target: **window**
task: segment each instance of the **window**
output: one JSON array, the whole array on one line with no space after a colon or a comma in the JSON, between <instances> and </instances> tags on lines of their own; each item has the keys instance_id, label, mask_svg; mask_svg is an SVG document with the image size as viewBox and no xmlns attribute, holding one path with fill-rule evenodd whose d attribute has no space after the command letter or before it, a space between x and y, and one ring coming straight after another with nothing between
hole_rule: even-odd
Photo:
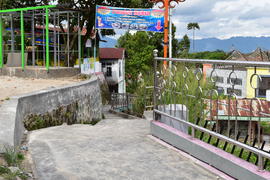
<instances>
[{"instance_id":1,"label":"window","mask_svg":"<svg viewBox=\"0 0 270 180\"><path fill-rule=\"evenodd\" d=\"M242 79L236 78L231 78L231 82L229 77L228 79L227 77L227 84L231 84L232 81L232 84L238 85L242 85Z\"/></svg>"},{"instance_id":2,"label":"window","mask_svg":"<svg viewBox=\"0 0 270 180\"><path fill-rule=\"evenodd\" d=\"M233 93L237 95L238 96L242 96L242 90L238 89L234 89L234 91L232 88L228 88L227 90L227 94L233 94Z\"/></svg>"},{"instance_id":3,"label":"window","mask_svg":"<svg viewBox=\"0 0 270 180\"><path fill-rule=\"evenodd\" d=\"M112 75L112 67L111 66L107 66L106 76L111 77Z\"/></svg>"},{"instance_id":4,"label":"window","mask_svg":"<svg viewBox=\"0 0 270 180\"><path fill-rule=\"evenodd\" d=\"M215 81L219 83L223 83L224 82L224 78L219 76L215 76L214 79Z\"/></svg>"},{"instance_id":5,"label":"window","mask_svg":"<svg viewBox=\"0 0 270 180\"><path fill-rule=\"evenodd\" d=\"M270 77L261 77L262 81L260 82L259 83L259 89L257 91L257 96L260 97L266 97L266 90L270 89Z\"/></svg>"}]
</instances>

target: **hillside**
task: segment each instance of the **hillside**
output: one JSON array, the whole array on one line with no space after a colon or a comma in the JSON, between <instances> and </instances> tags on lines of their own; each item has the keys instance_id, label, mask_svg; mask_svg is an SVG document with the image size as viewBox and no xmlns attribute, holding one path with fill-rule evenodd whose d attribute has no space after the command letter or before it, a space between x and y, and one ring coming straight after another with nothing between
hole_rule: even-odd
<instances>
[{"instance_id":1,"label":"hillside","mask_svg":"<svg viewBox=\"0 0 270 180\"><path fill-rule=\"evenodd\" d=\"M253 51L258 47L269 50L270 48L270 37L231 37L233 38L223 40L215 38L209 38L205 39L195 40L195 50L196 52L207 51L214 51L218 49L222 50L226 52L230 51L235 48L239 50L244 53L248 53ZM192 52L192 47L191 50Z\"/></svg>"},{"instance_id":2,"label":"hillside","mask_svg":"<svg viewBox=\"0 0 270 180\"><path fill-rule=\"evenodd\" d=\"M195 40L195 50L196 52L209 51L214 51L218 49L227 52L231 51L234 48L239 50L244 53L248 53L253 51L258 47L269 50L270 48L270 37L231 37L233 38L226 39L210 38ZM108 42L101 42L100 47L114 47L117 43L117 39L115 39L111 37L103 37L103 40L105 40ZM192 45L191 43L191 49L190 49L192 52Z\"/></svg>"}]
</instances>

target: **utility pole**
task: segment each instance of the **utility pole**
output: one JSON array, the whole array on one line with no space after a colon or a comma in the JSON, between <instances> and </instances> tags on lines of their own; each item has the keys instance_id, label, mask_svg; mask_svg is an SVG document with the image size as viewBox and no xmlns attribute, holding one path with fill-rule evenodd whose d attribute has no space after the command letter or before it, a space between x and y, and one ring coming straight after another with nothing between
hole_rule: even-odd
<instances>
[{"instance_id":1,"label":"utility pole","mask_svg":"<svg viewBox=\"0 0 270 180\"><path fill-rule=\"evenodd\" d=\"M170 9L169 12L169 58L172 58L172 9ZM171 70L172 66L172 61L169 61L169 67Z\"/></svg>"},{"instance_id":2,"label":"utility pole","mask_svg":"<svg viewBox=\"0 0 270 180\"><path fill-rule=\"evenodd\" d=\"M162 3L162 6L159 6L160 9L163 9L163 7L165 11L164 20L164 58L167 58L168 56L168 44L169 46L168 39L168 32L169 26L168 28L169 24L168 22L169 14L169 9L173 8L176 6L171 4L174 2L178 4L179 2L183 2L186 0L148 0L151 2L156 3L154 4ZM164 61L164 66L167 67L167 61Z\"/></svg>"}]
</instances>

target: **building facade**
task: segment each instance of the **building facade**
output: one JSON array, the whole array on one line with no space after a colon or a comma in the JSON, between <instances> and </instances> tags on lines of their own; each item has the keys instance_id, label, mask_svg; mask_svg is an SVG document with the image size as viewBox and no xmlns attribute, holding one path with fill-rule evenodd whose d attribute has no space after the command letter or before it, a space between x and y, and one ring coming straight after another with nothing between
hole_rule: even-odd
<instances>
[{"instance_id":1,"label":"building facade","mask_svg":"<svg viewBox=\"0 0 270 180\"><path fill-rule=\"evenodd\" d=\"M125 49L123 48L100 48L100 53L99 51L100 58L100 62L102 65L102 72L103 72L109 87L110 92L121 93L126 93L125 73Z\"/></svg>"},{"instance_id":2,"label":"building facade","mask_svg":"<svg viewBox=\"0 0 270 180\"><path fill-rule=\"evenodd\" d=\"M256 67L256 74L259 76L251 77L255 72L254 68L248 67L243 67L239 68L235 67L233 76L232 74L230 80L229 76L232 71L232 67L217 67L214 73L211 72L213 71L212 66L208 64L204 64L203 69L205 77L210 77L212 75L216 80L216 86L219 94L229 95L232 91L232 84L235 84L233 93L239 98L255 98L253 97L262 98L266 98L266 91L270 89L270 68ZM270 55L268 51L264 51L258 47L254 52L248 54L244 54L239 51L235 50L232 51L227 59L232 61L236 60L245 61L253 61L270 62ZM252 81L251 80L252 77Z\"/></svg>"}]
</instances>

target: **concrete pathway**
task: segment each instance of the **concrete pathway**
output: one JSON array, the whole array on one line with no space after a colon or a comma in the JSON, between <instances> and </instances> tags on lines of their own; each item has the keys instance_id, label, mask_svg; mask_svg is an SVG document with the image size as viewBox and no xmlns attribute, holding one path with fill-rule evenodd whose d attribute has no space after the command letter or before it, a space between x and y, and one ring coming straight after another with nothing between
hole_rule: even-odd
<instances>
[{"instance_id":1,"label":"concrete pathway","mask_svg":"<svg viewBox=\"0 0 270 180\"><path fill-rule=\"evenodd\" d=\"M206 170L195 164L190 160L180 156L178 153L163 146L149 138L149 121L140 119L131 120L121 119L115 115L106 113L105 115L107 119L103 120L94 126L84 125L61 126L44 129L32 132L29 137L29 150L36 168L37 178L41 180L75 180L79 179L86 180L105 180L109 179L122 180L130 179L135 180L206 180L217 179L217 177Z\"/></svg>"}]
</instances>

